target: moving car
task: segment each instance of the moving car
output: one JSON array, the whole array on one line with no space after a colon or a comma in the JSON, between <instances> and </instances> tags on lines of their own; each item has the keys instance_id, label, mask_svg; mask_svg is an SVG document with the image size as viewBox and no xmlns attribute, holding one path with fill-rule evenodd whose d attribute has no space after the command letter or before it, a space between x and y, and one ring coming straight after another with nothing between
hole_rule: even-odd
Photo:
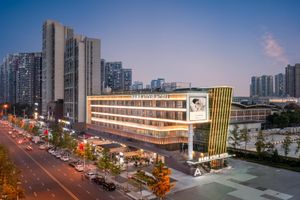
<instances>
[{"instance_id":1,"label":"moving car","mask_svg":"<svg viewBox=\"0 0 300 200\"><path fill-rule=\"evenodd\" d=\"M33 150L33 147L29 145L27 145L26 148L26 150L31 151Z\"/></svg>"}]
</instances>

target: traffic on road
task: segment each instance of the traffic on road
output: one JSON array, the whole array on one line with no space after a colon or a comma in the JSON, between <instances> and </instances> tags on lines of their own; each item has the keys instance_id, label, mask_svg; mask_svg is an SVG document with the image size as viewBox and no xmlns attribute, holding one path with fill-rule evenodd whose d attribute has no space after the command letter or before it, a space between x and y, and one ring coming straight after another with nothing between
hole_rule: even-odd
<instances>
[{"instance_id":1,"label":"traffic on road","mask_svg":"<svg viewBox=\"0 0 300 200\"><path fill-rule=\"evenodd\" d=\"M105 181L103 176L102 176L95 171L83 171L83 161L79 159L73 158L69 151L59 149L42 141L36 143L32 141L32 136L24 131L14 128L8 123L5 121L0 121L0 143L4 144L8 148L11 157L21 171L21 182L25 192L26 199L60 199L64 200L71 199L93 199L97 200L114 199L130 199L126 195L116 189L116 185Z\"/></svg>"}]
</instances>

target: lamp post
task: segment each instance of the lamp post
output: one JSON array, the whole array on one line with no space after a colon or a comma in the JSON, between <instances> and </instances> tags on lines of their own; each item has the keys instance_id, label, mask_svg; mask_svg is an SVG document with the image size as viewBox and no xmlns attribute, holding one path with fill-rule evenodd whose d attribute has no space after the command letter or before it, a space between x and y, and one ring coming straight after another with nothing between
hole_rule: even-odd
<instances>
[{"instance_id":1,"label":"lamp post","mask_svg":"<svg viewBox=\"0 0 300 200\"><path fill-rule=\"evenodd\" d=\"M8 105L7 104L3 104L5 105L3 106L5 111L5 115L7 115L7 111Z\"/></svg>"},{"instance_id":2,"label":"lamp post","mask_svg":"<svg viewBox=\"0 0 300 200\"><path fill-rule=\"evenodd\" d=\"M84 148L83 147L84 155L84 162L83 171L85 171L85 146L87 142L86 138L85 140L85 135L83 135L84 140L83 138Z\"/></svg>"},{"instance_id":3,"label":"lamp post","mask_svg":"<svg viewBox=\"0 0 300 200\"><path fill-rule=\"evenodd\" d=\"M21 182L19 180L17 183L17 200L19 200L19 185L21 185Z\"/></svg>"}]
</instances>

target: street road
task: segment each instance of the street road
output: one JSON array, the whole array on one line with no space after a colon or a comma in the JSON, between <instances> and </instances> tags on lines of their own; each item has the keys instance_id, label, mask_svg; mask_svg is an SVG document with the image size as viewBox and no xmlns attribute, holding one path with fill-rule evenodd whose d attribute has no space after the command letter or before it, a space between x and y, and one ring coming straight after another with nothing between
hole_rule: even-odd
<instances>
[{"instance_id":1,"label":"street road","mask_svg":"<svg viewBox=\"0 0 300 200\"><path fill-rule=\"evenodd\" d=\"M25 190L25 195L28 200L46 199L77 200L81 199L83 200L87 199L102 200L110 199L114 200L127 200L130 198L118 191L110 192L104 191L101 187L86 179L82 179L81 173L76 171L75 169L69 166L67 162L62 161L49 154L47 151L38 149L38 145L33 145L33 151L29 151L25 150L26 144L17 144L15 139L12 138L8 133L9 129L0 124L0 143L4 145L9 149L10 157L21 171L21 178L22 186Z\"/></svg>"}]
</instances>

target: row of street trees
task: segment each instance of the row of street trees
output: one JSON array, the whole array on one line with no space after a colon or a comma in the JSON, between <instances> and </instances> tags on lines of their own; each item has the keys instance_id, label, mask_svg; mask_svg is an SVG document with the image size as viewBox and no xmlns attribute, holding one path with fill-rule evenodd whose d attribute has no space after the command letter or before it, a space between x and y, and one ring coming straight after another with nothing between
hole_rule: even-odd
<instances>
[{"instance_id":1,"label":"row of street trees","mask_svg":"<svg viewBox=\"0 0 300 200\"><path fill-rule=\"evenodd\" d=\"M244 147L245 151L247 149L247 145L251 139L251 138L248 131L246 127L245 127L240 131L239 132L238 127L239 126L235 125L234 129L230 131L229 141L233 148L237 150L237 146L240 146L240 142L244 142L245 146ZM260 155L267 150L271 151L278 155L278 150L273 148L275 148L274 144L270 141L266 142L265 137L262 131L263 130L260 130L257 135L255 145L257 153ZM284 151L284 155L286 156L288 155L290 151L290 147L292 143L292 139L289 133L284 139L281 146ZM296 155L300 150L300 137L296 140L297 146L295 152Z\"/></svg>"},{"instance_id":2,"label":"row of street trees","mask_svg":"<svg viewBox=\"0 0 300 200\"><path fill-rule=\"evenodd\" d=\"M51 136L46 135L49 139L49 142L55 146L60 148L64 148L68 149L73 152L77 152L76 151L78 147L78 143L77 140L68 133L64 131L61 124L53 124L51 127Z\"/></svg>"},{"instance_id":3,"label":"row of street trees","mask_svg":"<svg viewBox=\"0 0 300 200\"><path fill-rule=\"evenodd\" d=\"M17 126L34 135L38 135L39 128L35 124L27 122L23 122L25 121L21 118L19 118L17 117L12 115L8 115L8 121L12 123L16 126Z\"/></svg>"},{"instance_id":4,"label":"row of street trees","mask_svg":"<svg viewBox=\"0 0 300 200\"><path fill-rule=\"evenodd\" d=\"M240 146L240 142L244 142L245 144L244 148L246 151L247 145L250 142L251 138L248 131L247 127L244 127L240 132L237 125L235 125L233 130L230 131L230 133L229 140L231 145L236 149L238 145L239 146Z\"/></svg>"},{"instance_id":5,"label":"row of street trees","mask_svg":"<svg viewBox=\"0 0 300 200\"><path fill-rule=\"evenodd\" d=\"M14 200L20 198L24 198L24 192L22 188L20 186L20 172L9 158L7 149L2 145L0 145L0 198L10 200Z\"/></svg>"}]
</instances>

